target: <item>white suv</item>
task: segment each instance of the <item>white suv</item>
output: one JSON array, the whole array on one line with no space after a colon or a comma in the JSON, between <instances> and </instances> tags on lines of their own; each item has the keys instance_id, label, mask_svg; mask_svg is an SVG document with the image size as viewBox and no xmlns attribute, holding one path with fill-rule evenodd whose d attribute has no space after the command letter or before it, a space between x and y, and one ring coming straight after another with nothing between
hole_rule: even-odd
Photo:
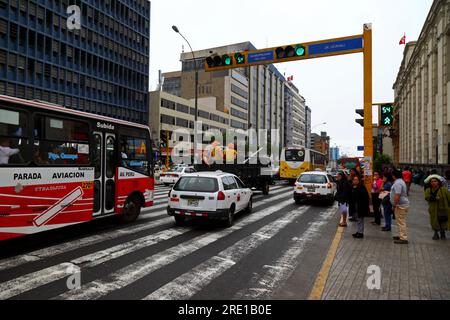
<instances>
[{"instance_id":1,"label":"white suv","mask_svg":"<svg viewBox=\"0 0 450 320\"><path fill-rule=\"evenodd\" d=\"M301 174L295 185L294 194L294 199L297 204L301 204L302 200L316 200L327 201L329 205L334 204L335 200L335 196L337 192L337 186L334 179L331 175L324 172L308 172Z\"/></svg>"},{"instance_id":2,"label":"white suv","mask_svg":"<svg viewBox=\"0 0 450 320\"><path fill-rule=\"evenodd\" d=\"M200 173L183 175L169 193L168 215L175 217L177 224L183 223L187 217L196 218L202 218L212 220L221 220L225 222L227 227L232 226L235 213L245 211L251 214L252 208L252 193L251 189L246 187L242 181L234 175L221 172L202 172Z\"/></svg>"},{"instance_id":3,"label":"white suv","mask_svg":"<svg viewBox=\"0 0 450 320\"><path fill-rule=\"evenodd\" d=\"M192 167L182 166L178 166L174 168L165 173L161 173L160 176L160 182L167 186L173 184L174 184L178 181L180 177L186 174L194 173L197 171Z\"/></svg>"}]
</instances>

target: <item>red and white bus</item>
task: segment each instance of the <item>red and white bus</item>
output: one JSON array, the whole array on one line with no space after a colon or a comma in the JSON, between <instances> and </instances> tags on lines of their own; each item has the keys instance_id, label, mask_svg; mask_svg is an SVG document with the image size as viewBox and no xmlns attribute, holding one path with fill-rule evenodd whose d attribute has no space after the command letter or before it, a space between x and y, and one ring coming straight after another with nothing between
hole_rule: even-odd
<instances>
[{"instance_id":1,"label":"red and white bus","mask_svg":"<svg viewBox=\"0 0 450 320\"><path fill-rule=\"evenodd\" d=\"M131 222L137 219L142 207L153 206L154 185L151 143L149 127L88 113L71 110L59 106L0 95L0 241L81 223L108 216L117 215L125 222Z\"/></svg>"}]
</instances>

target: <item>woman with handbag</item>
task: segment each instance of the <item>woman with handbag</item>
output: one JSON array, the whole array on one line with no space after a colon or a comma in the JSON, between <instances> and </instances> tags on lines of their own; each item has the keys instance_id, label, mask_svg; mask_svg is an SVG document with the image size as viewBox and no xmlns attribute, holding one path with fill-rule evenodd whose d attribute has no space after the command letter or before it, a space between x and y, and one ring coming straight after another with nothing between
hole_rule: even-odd
<instances>
[{"instance_id":1,"label":"woman with handbag","mask_svg":"<svg viewBox=\"0 0 450 320\"><path fill-rule=\"evenodd\" d=\"M425 195L425 199L429 204L430 223L435 233L433 239L433 240L446 239L446 230L448 230L449 221L450 215L450 195L447 189L443 187L441 181L437 178L432 178L430 182L430 187L426 190Z\"/></svg>"},{"instance_id":2,"label":"woman with handbag","mask_svg":"<svg viewBox=\"0 0 450 320\"><path fill-rule=\"evenodd\" d=\"M379 198L380 198L382 204L385 223L385 225L381 230L385 232L389 232L391 231L393 211L391 202L390 201L390 196L389 196L392 188L393 182L393 178L391 174L387 173L386 173L383 178L383 190L380 194Z\"/></svg>"}]
</instances>

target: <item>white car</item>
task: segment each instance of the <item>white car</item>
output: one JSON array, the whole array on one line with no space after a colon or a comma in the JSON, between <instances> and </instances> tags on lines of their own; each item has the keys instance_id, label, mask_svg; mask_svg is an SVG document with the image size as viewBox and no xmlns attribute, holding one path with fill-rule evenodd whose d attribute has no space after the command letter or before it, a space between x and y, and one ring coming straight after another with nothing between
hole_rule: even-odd
<instances>
[{"instance_id":1,"label":"white car","mask_svg":"<svg viewBox=\"0 0 450 320\"><path fill-rule=\"evenodd\" d=\"M334 179L331 175L324 172L317 172L307 172L300 175L295 184L294 195L294 199L297 204L301 204L302 200L313 200L326 201L330 205L334 204L335 200L335 196L337 192L337 186Z\"/></svg>"},{"instance_id":2,"label":"white car","mask_svg":"<svg viewBox=\"0 0 450 320\"><path fill-rule=\"evenodd\" d=\"M169 194L168 216L175 216L177 224L183 223L187 217L208 219L209 220L219 220L224 221L227 227L232 226L235 214L239 212L244 211L251 213L252 209L253 194L250 188L247 188L239 178L231 174L220 172L203 172L194 174L188 174L181 177Z\"/></svg>"},{"instance_id":3,"label":"white car","mask_svg":"<svg viewBox=\"0 0 450 320\"><path fill-rule=\"evenodd\" d=\"M167 186L175 184L180 178L181 177L186 174L194 173L197 171L192 167L177 167L173 169L172 169L165 173L161 173L160 176L160 182Z\"/></svg>"}]
</instances>

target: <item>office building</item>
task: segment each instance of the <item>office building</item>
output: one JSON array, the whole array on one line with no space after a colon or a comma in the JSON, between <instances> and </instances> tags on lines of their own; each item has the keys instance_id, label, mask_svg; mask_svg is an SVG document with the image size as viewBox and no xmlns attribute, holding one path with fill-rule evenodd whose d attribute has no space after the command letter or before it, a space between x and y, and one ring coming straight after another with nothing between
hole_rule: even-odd
<instances>
[{"instance_id":1,"label":"office building","mask_svg":"<svg viewBox=\"0 0 450 320\"><path fill-rule=\"evenodd\" d=\"M193 52L197 60L194 61L191 52L181 53L182 68L181 85L181 97L188 99L195 99L195 67L199 67L199 98L214 98L216 110L230 115L230 127L238 129L278 129L280 145L284 146L284 121L285 117L284 110L284 87L285 79L273 65L261 66L206 73L204 69L204 59L213 54L222 54L257 49L249 42L236 44Z\"/></svg>"},{"instance_id":2,"label":"office building","mask_svg":"<svg viewBox=\"0 0 450 320\"><path fill-rule=\"evenodd\" d=\"M418 40L407 44L404 51L404 57L394 87L395 92L396 118L394 129L390 134L393 139L395 162L405 164L450 164L450 23L450 0L435 0L429 13Z\"/></svg>"},{"instance_id":3,"label":"office building","mask_svg":"<svg viewBox=\"0 0 450 320\"><path fill-rule=\"evenodd\" d=\"M296 88L294 84L290 82L286 82L284 87L285 107L285 120L284 124L285 130L285 146L288 148L306 148L306 105L305 98L300 95L298 88Z\"/></svg>"},{"instance_id":4,"label":"office building","mask_svg":"<svg viewBox=\"0 0 450 320\"><path fill-rule=\"evenodd\" d=\"M148 116L149 48L150 20L150 2L146 0L109 0L97 1L79 0L75 1L63 0L46 1L22 0L0 0L0 93L21 98L42 100L75 109L140 123L146 123ZM67 14L67 8L75 3L80 10L80 27L74 28L69 19L72 15Z\"/></svg>"}]
</instances>

